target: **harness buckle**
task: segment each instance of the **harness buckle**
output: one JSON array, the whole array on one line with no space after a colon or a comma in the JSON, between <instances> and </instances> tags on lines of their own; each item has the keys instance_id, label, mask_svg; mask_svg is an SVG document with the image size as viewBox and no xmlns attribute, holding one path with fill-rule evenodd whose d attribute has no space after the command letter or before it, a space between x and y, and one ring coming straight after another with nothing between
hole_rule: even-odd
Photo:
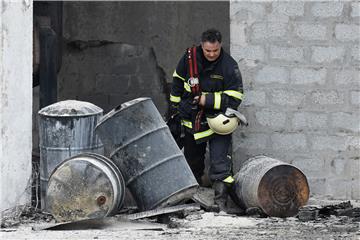
<instances>
[{"instance_id":1,"label":"harness buckle","mask_svg":"<svg viewBox=\"0 0 360 240\"><path fill-rule=\"evenodd\" d=\"M197 78L191 77L190 79L189 77L188 84L192 87L197 86L195 85L199 84L199 79Z\"/></svg>"}]
</instances>

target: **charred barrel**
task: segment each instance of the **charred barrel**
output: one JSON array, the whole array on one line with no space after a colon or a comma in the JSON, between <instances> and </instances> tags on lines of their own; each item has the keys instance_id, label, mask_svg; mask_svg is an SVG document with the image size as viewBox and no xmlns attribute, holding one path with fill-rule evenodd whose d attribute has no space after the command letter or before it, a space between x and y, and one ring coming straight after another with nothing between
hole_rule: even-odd
<instances>
[{"instance_id":1,"label":"charred barrel","mask_svg":"<svg viewBox=\"0 0 360 240\"><path fill-rule=\"evenodd\" d=\"M291 165L269 157L263 156L258 156L249 159L243 164L239 171L235 176L236 183L235 187L236 195L240 201L240 205L244 208L255 207L260 207L267 215L277 217L288 217L296 215L300 207L305 205L309 198L309 186L305 175L297 168Z\"/></svg>"},{"instance_id":2,"label":"charred barrel","mask_svg":"<svg viewBox=\"0 0 360 240\"><path fill-rule=\"evenodd\" d=\"M125 103L114 109L104 116L96 128L96 132L100 137L106 148L111 151L110 157L123 173L127 186L131 192L138 206L142 210L148 210L159 207L175 204L180 201L191 197L195 192L198 185L196 180L182 153L178 147L169 130L166 124L150 98L139 98Z\"/></svg>"},{"instance_id":3,"label":"charred barrel","mask_svg":"<svg viewBox=\"0 0 360 240\"><path fill-rule=\"evenodd\" d=\"M41 200L41 205L43 209L46 209L46 201L45 203L46 192L49 176L56 166L69 157L85 152L91 152L103 154L104 150L103 145L94 132L96 125L103 114L103 110L100 108L90 103L86 102L71 100L63 101L47 106L39 111L40 162L40 178Z\"/></svg>"},{"instance_id":4,"label":"charred barrel","mask_svg":"<svg viewBox=\"0 0 360 240\"><path fill-rule=\"evenodd\" d=\"M121 208L124 200L125 192L125 183L121 173L114 163L109 159L101 155L90 153L83 153L68 159L55 168L50 177L48 185L47 198L48 209L58 222L73 221L87 219L100 218L116 214Z\"/></svg>"}]
</instances>

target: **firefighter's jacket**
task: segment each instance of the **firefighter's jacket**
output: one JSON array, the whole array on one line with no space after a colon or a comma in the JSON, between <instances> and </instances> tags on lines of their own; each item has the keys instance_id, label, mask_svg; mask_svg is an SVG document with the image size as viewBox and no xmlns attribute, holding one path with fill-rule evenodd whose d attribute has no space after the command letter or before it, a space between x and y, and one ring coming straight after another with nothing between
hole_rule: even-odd
<instances>
[{"instance_id":1,"label":"firefighter's jacket","mask_svg":"<svg viewBox=\"0 0 360 240\"><path fill-rule=\"evenodd\" d=\"M192 131L195 122L192 106L194 96L191 92L191 88L188 82L190 77L189 72L189 66L187 58L187 53L185 53L179 62L176 69L173 74L173 82L170 97L170 101L174 110L175 109L179 112L183 125L194 134L194 138L197 142L201 142L211 137L214 133L209 127L206 121L206 117L214 116L222 112L224 113L227 107L237 109L243 98L243 90L241 74L239 70L238 65L234 59L222 49L219 58L212 62L207 61L203 54L201 46L197 46L196 49L196 60L198 68L200 86L202 93L206 95L206 100L204 110L204 114L201 123L201 129L197 132Z\"/></svg>"}]
</instances>

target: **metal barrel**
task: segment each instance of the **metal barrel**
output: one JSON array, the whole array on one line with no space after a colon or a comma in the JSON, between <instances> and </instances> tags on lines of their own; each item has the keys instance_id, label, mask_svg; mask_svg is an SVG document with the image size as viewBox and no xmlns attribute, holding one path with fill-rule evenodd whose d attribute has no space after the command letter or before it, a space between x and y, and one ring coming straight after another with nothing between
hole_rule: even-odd
<instances>
[{"instance_id":1,"label":"metal barrel","mask_svg":"<svg viewBox=\"0 0 360 240\"><path fill-rule=\"evenodd\" d=\"M57 221L61 222L100 218L116 214L123 204L125 195L125 183L121 173L114 163L109 159L101 155L92 153L83 153L66 160L56 167L49 178L47 197L48 210L50 211Z\"/></svg>"},{"instance_id":2,"label":"metal barrel","mask_svg":"<svg viewBox=\"0 0 360 240\"><path fill-rule=\"evenodd\" d=\"M243 208L256 207L260 207L267 215L277 217L288 217L296 215L300 207L306 204L309 198L309 188L306 176L297 168L291 165L269 157L263 156L258 156L248 159L242 166L239 171L235 176L235 192Z\"/></svg>"},{"instance_id":3,"label":"metal barrel","mask_svg":"<svg viewBox=\"0 0 360 240\"><path fill-rule=\"evenodd\" d=\"M38 112L39 116L40 174L41 208L46 210L46 203L45 199L49 176L56 166L69 157L85 152L92 152L102 154L104 153L104 147L100 140L96 135L94 131L97 123L103 114L103 110L91 103L73 100L66 100L48 106L42 109Z\"/></svg>"},{"instance_id":4,"label":"metal barrel","mask_svg":"<svg viewBox=\"0 0 360 240\"><path fill-rule=\"evenodd\" d=\"M138 206L142 210L149 210L158 207L173 205L185 199L191 198L196 191L198 184L183 154L178 147L169 130L166 124L150 98L140 98L124 103L106 114L98 124L95 130L106 147L112 150L110 157L123 173L127 186L130 190Z\"/></svg>"}]
</instances>

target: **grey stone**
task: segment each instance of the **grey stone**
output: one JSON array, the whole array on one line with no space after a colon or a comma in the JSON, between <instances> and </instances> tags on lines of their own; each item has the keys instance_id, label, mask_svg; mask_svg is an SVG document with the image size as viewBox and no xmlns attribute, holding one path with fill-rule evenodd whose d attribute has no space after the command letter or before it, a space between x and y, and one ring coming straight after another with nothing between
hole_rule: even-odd
<instances>
[{"instance_id":1,"label":"grey stone","mask_svg":"<svg viewBox=\"0 0 360 240\"><path fill-rule=\"evenodd\" d=\"M349 137L345 136L334 136L328 135L326 136L314 136L311 138L312 146L314 150L324 150L341 151L345 151L348 147L348 145Z\"/></svg>"},{"instance_id":2,"label":"grey stone","mask_svg":"<svg viewBox=\"0 0 360 240\"><path fill-rule=\"evenodd\" d=\"M310 93L310 97L309 99L311 104L322 105L336 105L343 104L344 102L344 97L342 94L335 90L315 90L317 91L313 91Z\"/></svg>"},{"instance_id":3,"label":"grey stone","mask_svg":"<svg viewBox=\"0 0 360 240\"><path fill-rule=\"evenodd\" d=\"M266 134L249 133L245 134L234 134L233 137L233 148L236 149L240 148L247 149L266 149L267 147L267 143L269 136Z\"/></svg>"},{"instance_id":4,"label":"grey stone","mask_svg":"<svg viewBox=\"0 0 360 240\"><path fill-rule=\"evenodd\" d=\"M295 47L285 47L275 46L271 46L270 49L270 58L275 59L287 61L292 62L296 62L303 61L304 57L303 48L298 47L294 48Z\"/></svg>"},{"instance_id":5,"label":"grey stone","mask_svg":"<svg viewBox=\"0 0 360 240\"><path fill-rule=\"evenodd\" d=\"M351 53L352 59L357 60L355 61L360 61L360 51L358 43L357 45L352 48Z\"/></svg>"},{"instance_id":6,"label":"grey stone","mask_svg":"<svg viewBox=\"0 0 360 240\"><path fill-rule=\"evenodd\" d=\"M310 158L302 157L298 157L294 159L292 163L295 167L297 167L308 177L314 177L318 176L319 172L319 170L324 169L324 160L319 158Z\"/></svg>"},{"instance_id":7,"label":"grey stone","mask_svg":"<svg viewBox=\"0 0 360 240\"><path fill-rule=\"evenodd\" d=\"M274 150L293 151L302 151L306 150L307 144L306 138L304 134L298 133L285 133L287 134L276 133L271 136L272 146Z\"/></svg>"},{"instance_id":8,"label":"grey stone","mask_svg":"<svg viewBox=\"0 0 360 240\"><path fill-rule=\"evenodd\" d=\"M284 37L287 31L287 24L285 23L279 23L269 22L267 23L261 22L257 23L252 24L252 39L257 40L265 40L275 38L279 38Z\"/></svg>"},{"instance_id":9,"label":"grey stone","mask_svg":"<svg viewBox=\"0 0 360 240\"><path fill-rule=\"evenodd\" d=\"M335 85L339 86L343 85L358 86L359 88L360 84L360 75L358 71L354 70L341 70L335 72L335 76L334 80Z\"/></svg>"},{"instance_id":10,"label":"grey stone","mask_svg":"<svg viewBox=\"0 0 360 240\"><path fill-rule=\"evenodd\" d=\"M297 85L304 85L313 84L315 83L320 85L325 83L326 71L325 69L321 68L322 69L304 68L294 68L291 72L291 83Z\"/></svg>"},{"instance_id":11,"label":"grey stone","mask_svg":"<svg viewBox=\"0 0 360 240\"><path fill-rule=\"evenodd\" d=\"M327 39L326 35L327 29L325 25L316 24L312 23L298 23L300 24L295 24L294 29L294 34L304 40L325 40Z\"/></svg>"},{"instance_id":12,"label":"grey stone","mask_svg":"<svg viewBox=\"0 0 360 240\"><path fill-rule=\"evenodd\" d=\"M342 15L342 12L344 3L342 2L334 2L328 1L330 2L320 2L314 3L311 9L313 16L320 17L338 17Z\"/></svg>"},{"instance_id":13,"label":"grey stone","mask_svg":"<svg viewBox=\"0 0 360 240\"><path fill-rule=\"evenodd\" d=\"M305 94L298 91L289 90L285 89L280 89L278 90L274 90L270 92L272 101L275 104L283 106L294 106L301 105L305 98Z\"/></svg>"},{"instance_id":14,"label":"grey stone","mask_svg":"<svg viewBox=\"0 0 360 240\"><path fill-rule=\"evenodd\" d=\"M296 114L295 112L292 121L292 125L294 129L299 130L301 129L306 130L310 129L313 130L326 129L327 127L327 114L322 113L310 112L297 112Z\"/></svg>"},{"instance_id":15,"label":"grey stone","mask_svg":"<svg viewBox=\"0 0 360 240\"><path fill-rule=\"evenodd\" d=\"M284 129L286 124L286 114L283 112L273 110L263 109L264 110L257 111L255 114L257 122L261 125L266 127L270 127Z\"/></svg>"},{"instance_id":16,"label":"grey stone","mask_svg":"<svg viewBox=\"0 0 360 240\"><path fill-rule=\"evenodd\" d=\"M351 5L351 17L360 17L360 2L352 2Z\"/></svg>"},{"instance_id":17,"label":"grey stone","mask_svg":"<svg viewBox=\"0 0 360 240\"><path fill-rule=\"evenodd\" d=\"M310 189L310 193L315 194L321 195L325 195L328 192L325 183L326 183L326 179L324 178L315 177L312 177L308 178L308 181Z\"/></svg>"},{"instance_id":18,"label":"grey stone","mask_svg":"<svg viewBox=\"0 0 360 240\"><path fill-rule=\"evenodd\" d=\"M359 122L360 117L359 112L359 108L358 110L351 113L340 112L334 113L331 114L332 124L333 127L335 128L339 128L339 129L351 131L356 132L360 132L360 120Z\"/></svg>"},{"instance_id":19,"label":"grey stone","mask_svg":"<svg viewBox=\"0 0 360 240\"><path fill-rule=\"evenodd\" d=\"M265 55L264 47L259 45L239 46L236 45L232 47L232 56L237 59L248 59L260 61L264 61Z\"/></svg>"},{"instance_id":20,"label":"grey stone","mask_svg":"<svg viewBox=\"0 0 360 240\"><path fill-rule=\"evenodd\" d=\"M271 83L285 83L288 81L289 75L288 71L287 69L283 67L265 66L265 67L258 71L258 72L255 78L255 81L258 83L266 84Z\"/></svg>"},{"instance_id":21,"label":"grey stone","mask_svg":"<svg viewBox=\"0 0 360 240\"><path fill-rule=\"evenodd\" d=\"M273 13L286 15L287 16L303 16L304 14L304 6L305 2L303 1L296 1L290 2L283 1L279 2L273 2L272 5L272 9Z\"/></svg>"},{"instance_id":22,"label":"grey stone","mask_svg":"<svg viewBox=\"0 0 360 240\"><path fill-rule=\"evenodd\" d=\"M359 109L360 103L360 91L351 91L351 104L356 105Z\"/></svg>"},{"instance_id":23,"label":"grey stone","mask_svg":"<svg viewBox=\"0 0 360 240\"><path fill-rule=\"evenodd\" d=\"M245 98L243 102L242 101L242 106L253 106L251 105L258 106L264 106L266 103L266 96L265 91L259 90L252 90L250 91L246 91L245 94Z\"/></svg>"},{"instance_id":24,"label":"grey stone","mask_svg":"<svg viewBox=\"0 0 360 240\"><path fill-rule=\"evenodd\" d=\"M351 199L351 195L352 195L351 191L352 187L352 183L350 179L346 179L338 177L337 178L333 178L327 179L326 183L328 192L333 198L338 199L342 199L344 200Z\"/></svg>"},{"instance_id":25,"label":"grey stone","mask_svg":"<svg viewBox=\"0 0 360 240\"><path fill-rule=\"evenodd\" d=\"M351 24L337 24L335 27L335 35L337 40L344 41L359 41L360 37L360 29L359 25Z\"/></svg>"},{"instance_id":26,"label":"grey stone","mask_svg":"<svg viewBox=\"0 0 360 240\"><path fill-rule=\"evenodd\" d=\"M233 20L237 20L242 18L244 14L246 14L248 20L254 19L258 20L263 18L265 14L265 5L261 3L251 2L234 2L231 4L230 11L230 18Z\"/></svg>"},{"instance_id":27,"label":"grey stone","mask_svg":"<svg viewBox=\"0 0 360 240\"><path fill-rule=\"evenodd\" d=\"M344 58L344 55L345 51L344 47L312 47L312 61L318 63L330 63L335 61L338 60L338 62L342 62Z\"/></svg>"}]
</instances>

